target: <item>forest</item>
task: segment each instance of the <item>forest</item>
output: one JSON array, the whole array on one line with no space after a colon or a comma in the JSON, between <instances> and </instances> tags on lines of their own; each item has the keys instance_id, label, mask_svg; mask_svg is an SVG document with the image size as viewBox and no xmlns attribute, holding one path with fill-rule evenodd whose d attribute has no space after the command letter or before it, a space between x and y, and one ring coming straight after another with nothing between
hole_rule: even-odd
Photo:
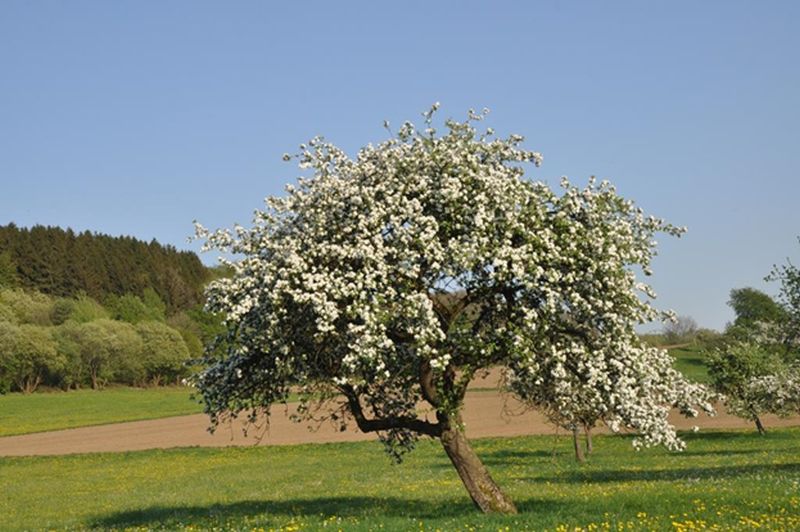
<instances>
[{"instance_id":1,"label":"forest","mask_svg":"<svg viewBox=\"0 0 800 532\"><path fill-rule=\"evenodd\" d=\"M10 391L33 392L43 385L65 389L85 387L100 388L110 383L133 385L155 385L178 382L190 372L188 361L200 357L204 346L218 333L219 318L202 310L202 293L206 283L225 272L204 266L196 254L152 241L146 242L127 236L115 237L86 231L80 233L57 227L35 226L29 229L10 224L0 227L0 393Z\"/></svg>"}]
</instances>

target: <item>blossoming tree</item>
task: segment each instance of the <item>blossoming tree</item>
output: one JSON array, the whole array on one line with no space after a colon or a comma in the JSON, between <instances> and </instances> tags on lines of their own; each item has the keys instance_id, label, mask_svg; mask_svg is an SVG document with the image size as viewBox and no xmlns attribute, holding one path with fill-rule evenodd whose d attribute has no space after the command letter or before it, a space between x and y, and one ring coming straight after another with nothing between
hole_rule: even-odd
<instances>
[{"instance_id":1,"label":"blossoming tree","mask_svg":"<svg viewBox=\"0 0 800 532\"><path fill-rule=\"evenodd\" d=\"M737 321L725 334L734 340L724 347L709 354L708 364L714 387L724 396L727 407L731 413L754 422L759 433L763 434L765 429L759 415L768 413L784 416L800 413L800 270L789 261L783 265L775 265L765 280L781 282L778 305L767 295L751 289L732 290L731 304L737 312ZM740 311L736 304L746 310L748 314Z\"/></svg>"},{"instance_id":2,"label":"blossoming tree","mask_svg":"<svg viewBox=\"0 0 800 532\"><path fill-rule=\"evenodd\" d=\"M231 263L233 278L216 280L208 289L208 308L226 314L225 354L208 356L195 380L213 424L244 413L254 419L294 393L300 394L300 418L326 414L343 428L353 421L363 432L374 432L398 460L422 436L439 439L476 506L486 512L515 512L514 504L498 487L466 439L460 415L468 383L477 370L497 366L510 368L519 382L531 382L530 392L540 393L539 376L561 397L568 390L558 381L580 375L603 388L604 394L588 394L586 401L600 402L610 422L633 420L648 442L672 441L674 434L664 422L665 410L652 408L639 392L646 387L656 387L655 399L670 404L677 398L673 380L661 378L662 357L640 346L631 324L658 315L649 304L650 288L637 282L632 266L650 267L654 232L680 233L679 229L644 214L605 183L580 189L563 180L563 194L525 178L525 163L541 164L541 154L521 148L522 137L496 138L491 128L479 133L477 123L486 114L470 112L466 122L446 121L443 135L432 127L435 106L426 114L423 132L407 121L389 140L362 148L354 159L321 138L312 139L295 157L310 174L280 198L268 198L266 210L256 212L253 227L211 232L197 226L206 246L241 256Z\"/></svg>"},{"instance_id":3,"label":"blossoming tree","mask_svg":"<svg viewBox=\"0 0 800 532\"><path fill-rule=\"evenodd\" d=\"M559 197L549 196L550 233L554 244L547 259L537 256L521 269L527 272L543 266L545 278L513 276L505 280L534 298L521 306L530 317L518 323L510 320L517 328L513 341L522 344L508 363L510 388L524 400L544 413L553 423L572 431L577 460L584 460L577 436L583 426L587 439L587 450L591 448L591 429L601 421L615 432L623 428L636 430L642 436L633 441L636 447L660 444L676 451L685 446L667 420L670 409L676 408L689 417L697 416L699 408L712 415L713 394L703 386L688 380L672 366L673 359L664 350L646 345L637 335L634 325L660 318L675 319L670 313L661 314L638 296L655 297L650 287L638 282L631 267L638 265L648 274L654 250L653 234L660 230L678 236L683 230L645 216L629 202L620 198L607 182L581 190L564 183L565 192Z\"/></svg>"}]
</instances>

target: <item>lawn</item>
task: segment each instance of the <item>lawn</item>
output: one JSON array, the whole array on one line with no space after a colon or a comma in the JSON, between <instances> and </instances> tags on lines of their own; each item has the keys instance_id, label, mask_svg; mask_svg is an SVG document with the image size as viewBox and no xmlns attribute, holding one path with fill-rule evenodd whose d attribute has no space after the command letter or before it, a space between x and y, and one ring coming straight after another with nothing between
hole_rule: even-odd
<instances>
[{"instance_id":1,"label":"lawn","mask_svg":"<svg viewBox=\"0 0 800 532\"><path fill-rule=\"evenodd\" d=\"M573 462L569 438L539 437L476 440L475 446L494 476L516 501L521 513L515 516L482 516L475 511L446 456L435 442L423 441L402 465L392 465L377 442L294 446L212 449L199 448L55 457L0 458L0 530L100 528L104 529L229 530L379 530L542 530L603 529L677 530L705 527L721 529L800 529L800 458L796 455L800 429L783 429L761 437L753 432L704 432L686 435L690 449L680 455L657 449L634 452L627 437L597 436L595 453L584 466Z\"/></svg>"},{"instance_id":2,"label":"lawn","mask_svg":"<svg viewBox=\"0 0 800 532\"><path fill-rule=\"evenodd\" d=\"M15 393L0 396L0 436L4 436L118 422L149 419L197 413L202 411L201 405L190 399L191 389L184 387L138 388L119 387L106 389L101 391L81 390L66 392L38 393L26 395Z\"/></svg>"},{"instance_id":3,"label":"lawn","mask_svg":"<svg viewBox=\"0 0 800 532\"><path fill-rule=\"evenodd\" d=\"M706 383L710 383L710 377L708 373L708 369L705 364L705 357L703 353L704 347L696 345L686 345L686 346L670 349L669 352L675 359L675 368L682 372L686 377L697 382Z\"/></svg>"}]
</instances>

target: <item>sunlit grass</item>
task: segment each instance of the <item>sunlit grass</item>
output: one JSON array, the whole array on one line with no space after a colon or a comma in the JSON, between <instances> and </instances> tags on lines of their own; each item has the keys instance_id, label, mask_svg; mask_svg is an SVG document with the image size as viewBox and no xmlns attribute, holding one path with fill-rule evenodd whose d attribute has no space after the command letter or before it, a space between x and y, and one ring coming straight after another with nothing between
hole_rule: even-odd
<instances>
[{"instance_id":1,"label":"sunlit grass","mask_svg":"<svg viewBox=\"0 0 800 532\"><path fill-rule=\"evenodd\" d=\"M378 443L358 443L249 448L160 450L134 453L0 459L0 530L100 528L104 529L331 530L485 530L615 530L619 529L652 530L690 529L703 526L720 530L762 528L781 530L800 529L800 458L797 454L800 429L782 429L761 437L753 432L704 432L686 435L689 451L679 454L657 449L634 452L627 437L596 436L595 451L586 465L575 464L568 439L549 436L477 440L474 445L496 479L515 500L521 512L515 516L482 516L474 510L453 468L436 442L425 441L399 466L391 464Z\"/></svg>"},{"instance_id":2,"label":"sunlit grass","mask_svg":"<svg viewBox=\"0 0 800 532\"><path fill-rule=\"evenodd\" d=\"M190 399L191 389L184 387L136 388L120 387L97 391L91 390L79 390L67 392L37 393L26 395L15 393L0 396L0 436L4 436L119 422L160 418L201 412L202 408L197 402Z\"/></svg>"},{"instance_id":3,"label":"sunlit grass","mask_svg":"<svg viewBox=\"0 0 800 532\"><path fill-rule=\"evenodd\" d=\"M697 382L706 383L710 382L710 378L706 364L702 346L692 345L688 345L683 347L670 349L669 352L675 359L675 368L683 373L686 377Z\"/></svg>"}]
</instances>

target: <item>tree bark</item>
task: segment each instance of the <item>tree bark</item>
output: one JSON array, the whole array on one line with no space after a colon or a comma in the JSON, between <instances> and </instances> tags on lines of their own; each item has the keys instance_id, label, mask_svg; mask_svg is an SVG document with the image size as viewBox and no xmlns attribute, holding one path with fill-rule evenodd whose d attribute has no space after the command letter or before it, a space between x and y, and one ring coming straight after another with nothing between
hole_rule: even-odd
<instances>
[{"instance_id":1,"label":"tree bark","mask_svg":"<svg viewBox=\"0 0 800 532\"><path fill-rule=\"evenodd\" d=\"M591 427L585 424L584 428L585 432L586 444L586 456L591 455L593 451L593 445L591 431Z\"/></svg>"},{"instance_id":2,"label":"tree bark","mask_svg":"<svg viewBox=\"0 0 800 532\"><path fill-rule=\"evenodd\" d=\"M513 502L500 488L491 477L488 471L472 448L462 431L453 427L443 430L440 439L445 451L458 473L466 489L477 508L486 513L495 513L516 514L517 510Z\"/></svg>"},{"instance_id":3,"label":"tree bark","mask_svg":"<svg viewBox=\"0 0 800 532\"><path fill-rule=\"evenodd\" d=\"M20 390L23 394L28 394L33 393L41 382L42 378L40 374L38 374L33 376L29 376L20 380L18 383Z\"/></svg>"},{"instance_id":4,"label":"tree bark","mask_svg":"<svg viewBox=\"0 0 800 532\"><path fill-rule=\"evenodd\" d=\"M426 362L420 365L420 386L423 396L436 411L437 422L433 423L413 416L405 417L369 418L362 407L358 392L351 385L343 385L338 388L347 399L350 411L360 430L366 433L398 429L407 430L439 439L476 507L484 513L495 513L516 514L517 510L512 500L502 491L472 448L464 433L460 429L460 415L451 414L441 409L441 403L430 365ZM451 365L441 377L445 384L452 392L455 379L455 372ZM461 401L466 390L466 386L457 393L457 398Z\"/></svg>"},{"instance_id":5,"label":"tree bark","mask_svg":"<svg viewBox=\"0 0 800 532\"><path fill-rule=\"evenodd\" d=\"M579 439L579 428L577 424L572 426L573 442L575 453L576 460L581 463L585 462L584 452Z\"/></svg>"},{"instance_id":6,"label":"tree bark","mask_svg":"<svg viewBox=\"0 0 800 532\"><path fill-rule=\"evenodd\" d=\"M755 423L758 431L758 433L762 435L766 433L766 431L760 419L756 414L754 418Z\"/></svg>"}]
</instances>

